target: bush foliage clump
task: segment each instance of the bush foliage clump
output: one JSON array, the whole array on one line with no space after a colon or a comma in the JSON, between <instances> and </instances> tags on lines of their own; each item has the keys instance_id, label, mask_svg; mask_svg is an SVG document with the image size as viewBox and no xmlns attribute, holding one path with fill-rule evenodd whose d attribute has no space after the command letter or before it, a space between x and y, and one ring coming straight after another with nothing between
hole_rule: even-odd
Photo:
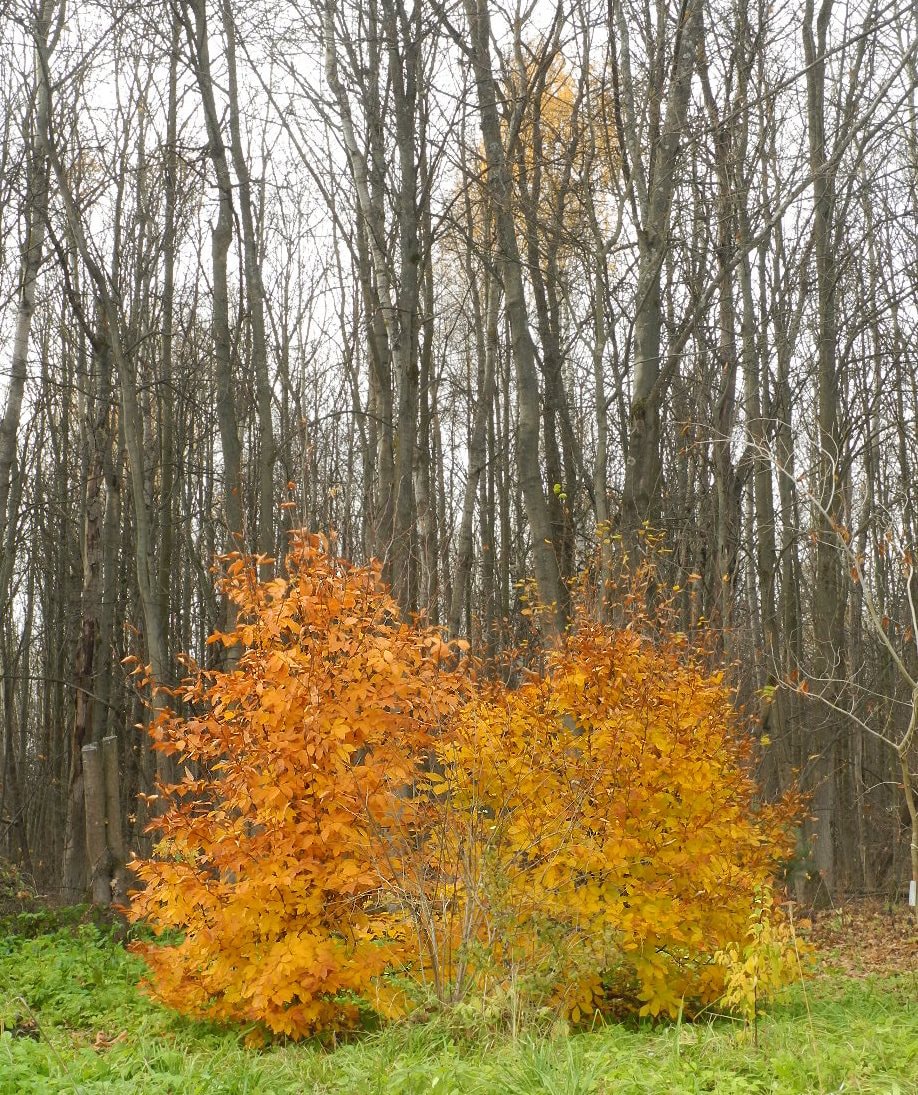
<instances>
[{"instance_id":1,"label":"bush foliage clump","mask_svg":"<svg viewBox=\"0 0 918 1095\"><path fill-rule=\"evenodd\" d=\"M751 931L757 893L768 886L788 848L789 803L754 806L756 789L749 772L749 743L736 734L734 702L720 672L710 672L679 642L652 642L635 631L582 624L548 660L546 674L512 690L492 683L464 708L439 752L443 767L439 848L446 848L447 882L458 877L460 899L440 900L437 908L462 909L449 936L450 980L471 973L463 957L472 936L501 940L489 953L491 973L508 979L542 968L555 980L554 991L577 1017L616 1002L633 1005L646 1015L670 1014L718 999L724 991L725 967L712 956Z\"/></svg>"},{"instance_id":2,"label":"bush foliage clump","mask_svg":"<svg viewBox=\"0 0 918 1095\"><path fill-rule=\"evenodd\" d=\"M729 687L681 642L580 621L548 659L545 671L511 687L485 677L434 629L403 623L374 566L356 567L331 556L324 541L301 533L292 540L284 578L258 581L254 561L232 557L223 586L240 610L232 632L214 636L240 655L225 672L192 667L178 696L195 714L166 713L153 727L156 747L175 756L183 778L162 790L167 807L151 824L158 838L154 859L132 864L143 884L131 916L183 934L178 944L144 946L155 995L180 1010L212 1018L242 1020L293 1037L356 1023L361 1005L391 1016L426 991L442 1003L493 999L553 1008L576 1020L623 1006L651 1015L692 1010L731 992L734 1001L757 997L788 975L788 941L769 889L779 861L787 854L794 803L759 805Z\"/></svg>"},{"instance_id":3,"label":"bush foliage clump","mask_svg":"<svg viewBox=\"0 0 918 1095\"><path fill-rule=\"evenodd\" d=\"M171 804L150 826L159 837L155 859L133 865L145 886L132 903L132 917L146 917L156 929L179 929L184 935L179 945L143 947L159 998L180 1010L212 1018L258 1021L274 1032L295 1036L356 1019L354 995L367 993L374 978L401 955L401 922L386 902L375 851L378 831L411 828L415 802L404 794L436 730L458 702L440 663L446 650L437 632L399 623L396 607L380 583L378 567L355 568L330 556L318 539L299 537L287 557L287 577L259 583L252 565L239 558L230 561L223 588L239 608L235 630L214 637L242 652L229 671L194 670L180 697L201 712L191 717L168 715L153 726L156 747L174 756L184 773L180 782L163 790Z\"/></svg>"}]
</instances>

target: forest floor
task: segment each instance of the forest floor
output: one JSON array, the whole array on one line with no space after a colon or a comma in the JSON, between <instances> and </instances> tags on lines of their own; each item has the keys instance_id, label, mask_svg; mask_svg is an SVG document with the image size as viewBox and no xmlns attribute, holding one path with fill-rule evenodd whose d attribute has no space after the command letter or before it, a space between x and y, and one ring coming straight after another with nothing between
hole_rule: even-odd
<instances>
[{"instance_id":1,"label":"forest floor","mask_svg":"<svg viewBox=\"0 0 918 1095\"><path fill-rule=\"evenodd\" d=\"M575 1034L558 1025L551 1033L526 1032L514 1039L482 1026L461 1031L444 1020L398 1025L330 1047L316 1044L276 1045L258 1051L245 1047L240 1032L184 1019L156 1005L136 990L143 963L126 952L114 931L75 909L51 913L28 902L18 913L0 908L0 1095L107 1092L220 1095L224 1093L386 1095L680 1095L684 1093L918 1093L918 933L907 909L867 903L818 915L809 934L820 955L805 982L790 987L767 1007L756 1032L721 1016L684 1024L612 1024Z\"/></svg>"}]
</instances>

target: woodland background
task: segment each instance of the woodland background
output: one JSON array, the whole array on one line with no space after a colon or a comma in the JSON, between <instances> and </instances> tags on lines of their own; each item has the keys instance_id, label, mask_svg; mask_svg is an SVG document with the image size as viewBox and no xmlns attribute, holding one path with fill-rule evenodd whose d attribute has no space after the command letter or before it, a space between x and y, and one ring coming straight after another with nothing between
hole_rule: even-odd
<instances>
[{"instance_id":1,"label":"woodland background","mask_svg":"<svg viewBox=\"0 0 918 1095\"><path fill-rule=\"evenodd\" d=\"M77 898L87 885L81 746L114 733L123 756L123 810L135 848L147 819L135 803L163 763L136 727L151 716L125 657L137 656L160 682L175 683L180 653L206 664L223 655L205 637L232 624L210 572L215 555L238 548L278 555L291 527L334 530L340 554L358 561L377 555L404 614L421 611L483 655L547 639L564 628L574 579L599 613L616 614L609 580L647 548L646 527L664 534L655 553L661 584L676 586L677 627L692 635L712 626L763 748L762 786L775 796L797 779L812 796L813 866L830 892L891 892L908 876L909 832L901 786L918 766L914 742L916 467L918 412L918 13L906 0L571 0L512 6L484 0L247 0L1 0L0 5L0 667L0 848L48 890Z\"/></svg>"}]
</instances>

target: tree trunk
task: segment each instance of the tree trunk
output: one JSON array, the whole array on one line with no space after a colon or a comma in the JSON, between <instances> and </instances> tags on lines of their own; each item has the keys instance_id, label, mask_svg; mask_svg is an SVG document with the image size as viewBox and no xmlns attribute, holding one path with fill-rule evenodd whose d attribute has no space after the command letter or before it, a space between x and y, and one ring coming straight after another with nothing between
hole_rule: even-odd
<instances>
[{"instance_id":1,"label":"tree trunk","mask_svg":"<svg viewBox=\"0 0 918 1095\"><path fill-rule=\"evenodd\" d=\"M229 550L244 543L242 457L233 373L229 306L228 257L233 235L233 186L215 97L210 55L206 0L183 0L183 5L192 11L194 26L187 18L183 18L193 68L202 101L208 139L208 150L216 174L218 197L218 216L212 230L211 247L213 283L212 325L214 371L216 386L216 404L224 466L224 502ZM229 603L227 627L231 627L236 608Z\"/></svg>"},{"instance_id":2,"label":"tree trunk","mask_svg":"<svg viewBox=\"0 0 918 1095\"><path fill-rule=\"evenodd\" d=\"M659 383L662 346L661 273L670 245L672 203L676 180L676 165L684 134L696 56L702 42L702 0L683 0L676 34L671 81L668 89L662 130L652 138L646 182L637 188L639 198L644 191L640 223L637 227L638 267L634 320L634 358L628 444L621 517L624 532L633 547L635 535L646 521L657 522L661 511L661 393ZM630 83L629 67L622 66L623 81ZM634 171L638 157L633 155L631 167ZM633 99L635 89L628 87L629 96ZM662 97L662 88L653 92Z\"/></svg>"},{"instance_id":3,"label":"tree trunk","mask_svg":"<svg viewBox=\"0 0 918 1095\"><path fill-rule=\"evenodd\" d=\"M836 534L842 523L842 441L839 429L839 383L837 363L837 268L835 256L835 165L828 163L825 126L826 38L834 0L822 0L814 28L814 0L806 0L803 27L803 40L806 63L807 111L810 163L813 180L813 232L818 300L817 323L817 407L819 451L816 456L818 509L813 517L816 545L816 566L813 599L814 653L814 674L829 704L837 705L844 673L844 590ZM837 805L836 751L841 729L838 716L828 712L813 731L809 752L817 756L812 767L814 863L829 895L834 895L836 883L835 829Z\"/></svg>"},{"instance_id":4,"label":"tree trunk","mask_svg":"<svg viewBox=\"0 0 918 1095\"><path fill-rule=\"evenodd\" d=\"M76 658L75 689L75 707L70 751L71 763L68 800L68 817L61 891L65 899L72 903L78 901L85 890L87 878L87 850L84 842L88 821L84 821L84 775L82 769L83 746L91 742L93 730L94 690L101 609L103 512L105 507L103 462L105 448L109 446L110 363L107 344L101 343L94 357L94 374L99 377L99 391L87 410L91 418L89 468L85 484L82 548L83 574L81 601L81 629Z\"/></svg>"},{"instance_id":5,"label":"tree trunk","mask_svg":"<svg viewBox=\"0 0 918 1095\"><path fill-rule=\"evenodd\" d=\"M13 331L12 350L5 408L0 425L0 543L6 544L6 532L16 521L10 507L10 489L17 456L18 433L27 376L30 338L36 301L36 288L42 263L47 221L49 186L47 147L50 106L50 89L47 65L60 33L60 25L52 29L51 23L57 8L57 0L42 0L33 32L35 39L35 82L33 114L27 160L23 239L20 268L17 312ZM5 551L0 564L0 613L6 604L14 559Z\"/></svg>"},{"instance_id":6,"label":"tree trunk","mask_svg":"<svg viewBox=\"0 0 918 1095\"><path fill-rule=\"evenodd\" d=\"M104 771L101 747L97 742L82 747L82 764L85 793L85 819L87 856L90 874L90 891L93 905L103 908L109 907L111 903L112 864L106 837L106 808Z\"/></svg>"},{"instance_id":7,"label":"tree trunk","mask_svg":"<svg viewBox=\"0 0 918 1095\"><path fill-rule=\"evenodd\" d=\"M535 350L531 335L511 198L511 183L501 129L490 49L490 20L486 0L463 0L471 41L472 62L477 92L487 168L487 183L494 210L500 269L511 334L511 350L516 372L518 408L517 441L517 460L527 519L530 527L536 584L540 603L538 617L543 630L549 639L558 639L565 626L568 609L567 591L562 584L541 468L539 441L541 415L539 386Z\"/></svg>"},{"instance_id":8,"label":"tree trunk","mask_svg":"<svg viewBox=\"0 0 918 1095\"><path fill-rule=\"evenodd\" d=\"M272 408L272 392L269 372L265 322L265 307L259 247L253 212L253 199L250 173L242 142L236 71L236 30L230 2L222 0L223 23L227 46L229 124L232 161L239 188L239 205L243 244L243 268L252 338L251 363L255 379L258 432L258 528L254 540L257 552L270 555L274 550L274 489L273 480L276 452ZM263 564L259 572L263 580L270 577L271 567Z\"/></svg>"}]
</instances>

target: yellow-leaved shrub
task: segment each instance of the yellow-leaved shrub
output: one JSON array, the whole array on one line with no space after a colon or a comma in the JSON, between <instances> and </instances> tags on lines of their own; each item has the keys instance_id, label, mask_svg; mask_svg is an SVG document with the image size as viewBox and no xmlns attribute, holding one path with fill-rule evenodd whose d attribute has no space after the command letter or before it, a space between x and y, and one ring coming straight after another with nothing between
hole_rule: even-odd
<instances>
[{"instance_id":1,"label":"yellow-leaved shrub","mask_svg":"<svg viewBox=\"0 0 918 1095\"><path fill-rule=\"evenodd\" d=\"M537 674L508 685L478 670L432 628L402 622L375 565L358 568L331 556L320 537L295 534L282 577L259 582L255 560L229 556L223 588L239 609L233 631L213 637L240 652L226 672L197 668L176 693L193 714L165 713L152 727L156 747L173 755L182 778L162 792L165 807L150 825L157 841L153 858L131 864L142 884L130 911L158 931L180 932L179 941L141 946L155 995L180 1011L216 1019L254 1022L263 1030L293 1037L354 1024L362 1004L390 1017L409 1005L411 985L442 1002L498 1001L501 1007L544 1006L578 1021L612 1009L674 1015L728 996L743 1006L751 975L755 992L775 987L791 973L770 882L787 853L794 802L759 804L730 688L682 642L579 621Z\"/></svg>"},{"instance_id":2,"label":"yellow-leaved shrub","mask_svg":"<svg viewBox=\"0 0 918 1095\"><path fill-rule=\"evenodd\" d=\"M790 825L796 803L758 804L749 768L749 742L739 732L733 697L720 672L711 672L679 642L652 642L634 630L582 624L548 660L546 673L511 690L499 683L483 686L458 716L449 739L438 742L439 774L432 776L436 809L427 840L426 972L442 997L456 999L498 987L561 1004L575 1020L624 1005L654 1016L689 1011L717 1000L724 992L730 944L746 940L752 911L779 922L782 914L760 900L791 846ZM792 955L782 950L776 970L772 947L769 988L793 973Z\"/></svg>"}]
</instances>

